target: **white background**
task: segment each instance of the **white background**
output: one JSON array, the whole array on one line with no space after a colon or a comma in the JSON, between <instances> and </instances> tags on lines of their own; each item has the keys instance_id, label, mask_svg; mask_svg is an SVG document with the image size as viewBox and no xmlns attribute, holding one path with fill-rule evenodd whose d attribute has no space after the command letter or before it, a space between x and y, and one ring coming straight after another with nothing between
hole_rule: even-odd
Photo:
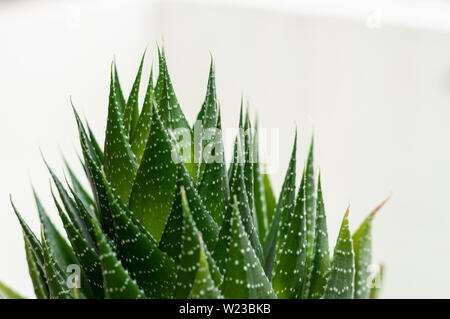
<instances>
[{"instance_id":1,"label":"white background","mask_svg":"<svg viewBox=\"0 0 450 319\"><path fill-rule=\"evenodd\" d=\"M61 150L81 174L74 150L78 149L76 129L69 102L71 95L76 106L89 120L99 138L103 141L107 103L109 69L114 53L117 57L122 86L128 91L134 78L140 56L147 46L154 61L156 42L165 44L169 67L177 95L189 120L193 120L204 98L211 51L215 59L219 99L221 103L224 127L237 125L241 91L249 99L252 112L258 112L261 127L280 129L279 168L272 174L274 187L279 190L286 169L296 122L299 128L300 145L298 167L299 175L313 129L316 141L316 164L322 171L326 210L328 214L330 240L333 245L345 208L351 203L351 225L354 230L369 211L392 191L393 197L374 222L374 261L386 263L386 275L383 298L449 297L450 241L450 153L448 148L450 105L450 8L445 1L229 1L95 1L0 1L0 129L1 143L0 190L0 279L27 296L33 296L26 265L20 229L9 203L9 193L26 220L38 231L38 220L29 184L33 183L58 226L49 190L49 177L40 157L39 147L62 178Z\"/></svg>"}]
</instances>

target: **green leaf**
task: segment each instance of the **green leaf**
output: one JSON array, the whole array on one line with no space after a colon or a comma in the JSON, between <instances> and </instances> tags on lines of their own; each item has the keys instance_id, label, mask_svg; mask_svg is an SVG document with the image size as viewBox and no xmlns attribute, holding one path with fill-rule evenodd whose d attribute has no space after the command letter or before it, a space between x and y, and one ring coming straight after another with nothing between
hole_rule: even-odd
<instances>
[{"instance_id":1,"label":"green leaf","mask_svg":"<svg viewBox=\"0 0 450 319\"><path fill-rule=\"evenodd\" d=\"M177 172L179 185L184 187L192 216L197 227L201 234L205 244L209 250L213 251L218 239L219 232L219 228L211 216L206 209L197 191L193 180L183 163L179 163L177 166Z\"/></svg>"},{"instance_id":2,"label":"green leaf","mask_svg":"<svg viewBox=\"0 0 450 319\"><path fill-rule=\"evenodd\" d=\"M324 296L325 299L349 299L353 298L355 268L353 246L348 220L349 209L346 210L335 248L330 272L325 289Z\"/></svg>"},{"instance_id":3,"label":"green leaf","mask_svg":"<svg viewBox=\"0 0 450 319\"><path fill-rule=\"evenodd\" d=\"M224 273L227 259L228 255L227 252L229 248L231 233L232 211L232 206L228 205L225 211L223 220L218 237L218 240L215 247L213 251L213 257L217 264L221 272Z\"/></svg>"},{"instance_id":4,"label":"green leaf","mask_svg":"<svg viewBox=\"0 0 450 319\"><path fill-rule=\"evenodd\" d=\"M99 164L99 165L103 165L104 161L104 154L97 141L90 127L88 122L86 121L90 143L94 152L94 154Z\"/></svg>"},{"instance_id":5,"label":"green leaf","mask_svg":"<svg viewBox=\"0 0 450 319\"><path fill-rule=\"evenodd\" d=\"M170 215L160 241L159 243L159 247L162 251L166 253L177 263L180 257L181 251L181 242L183 219L181 201L181 196L176 196L172 206ZM181 185L177 184L177 189L180 189Z\"/></svg>"},{"instance_id":6,"label":"green leaf","mask_svg":"<svg viewBox=\"0 0 450 319\"><path fill-rule=\"evenodd\" d=\"M121 88L119 79L118 75L117 66L115 59L114 60L113 64L114 70L114 85L116 93L118 106L119 108L120 114L123 115L125 109L126 103L123 93L122 89Z\"/></svg>"},{"instance_id":7,"label":"green leaf","mask_svg":"<svg viewBox=\"0 0 450 319\"><path fill-rule=\"evenodd\" d=\"M216 90L215 75L215 66L213 60L211 56L211 60L208 81L206 95L204 103L204 112L202 115L202 125L204 129L217 127L218 117L219 117L218 110L218 103Z\"/></svg>"},{"instance_id":8,"label":"green leaf","mask_svg":"<svg viewBox=\"0 0 450 319\"><path fill-rule=\"evenodd\" d=\"M107 177L123 202L127 203L129 199L131 189L137 169L137 164L135 156L131 150L126 133L117 102L112 72L111 74L110 95L109 100L108 115L104 151L105 160L104 165L104 169Z\"/></svg>"},{"instance_id":9,"label":"green leaf","mask_svg":"<svg viewBox=\"0 0 450 319\"><path fill-rule=\"evenodd\" d=\"M203 102L199 112L198 113L196 119L196 123L202 123L203 121L205 110L205 102ZM194 127L191 129L194 130ZM195 126L195 123L194 124Z\"/></svg>"},{"instance_id":10,"label":"green leaf","mask_svg":"<svg viewBox=\"0 0 450 319\"><path fill-rule=\"evenodd\" d=\"M175 287L176 277L176 266L172 259L158 248L157 243L150 233L137 221L132 212L124 205L113 191L103 175L105 185L110 203L113 220L115 228L115 244L117 248L119 258L132 277L143 290L148 297L153 298L171 298Z\"/></svg>"},{"instance_id":11,"label":"green leaf","mask_svg":"<svg viewBox=\"0 0 450 319\"><path fill-rule=\"evenodd\" d=\"M66 210L72 222L77 229L87 240L91 247L95 247L95 243L88 230L88 226L85 224L84 219L90 224L90 217L85 215L88 213L83 209L79 211L75 202L69 195L58 178L54 173L44 158L44 161L49 171L56 186L61 199ZM39 201L36 194L33 189L34 194L37 203ZM38 209L39 209L40 204L39 202Z\"/></svg>"},{"instance_id":12,"label":"green leaf","mask_svg":"<svg viewBox=\"0 0 450 319\"><path fill-rule=\"evenodd\" d=\"M83 270L81 281L86 273L88 283L95 298L104 298L103 281L99 257L96 252L90 245L81 232L75 227L73 223L66 215L61 207L52 191L53 198L67 235L74 253ZM87 287L83 286L83 293Z\"/></svg>"},{"instance_id":13,"label":"green leaf","mask_svg":"<svg viewBox=\"0 0 450 319\"><path fill-rule=\"evenodd\" d=\"M225 265L224 277L221 290L225 298L242 299L269 298L277 298L270 283L264 273L264 270L251 244L243 225L238 208L237 200L235 196L235 203L233 208L231 226L230 243L227 250L227 257Z\"/></svg>"},{"instance_id":14,"label":"green leaf","mask_svg":"<svg viewBox=\"0 0 450 319\"><path fill-rule=\"evenodd\" d=\"M368 280L370 276L371 254L372 247L371 242L371 227L372 219L369 215L364 221L360 227L353 236L353 245L355 253L355 284L354 299L365 299L369 297L370 291L370 284Z\"/></svg>"},{"instance_id":15,"label":"green leaf","mask_svg":"<svg viewBox=\"0 0 450 319\"><path fill-rule=\"evenodd\" d=\"M146 93L142 110L140 114L136 129L136 133L132 135L131 144L131 148L136 157L138 163L140 163L146 146L150 130L151 124L151 119L152 111L155 107L155 101L153 89L153 68L151 71Z\"/></svg>"},{"instance_id":16,"label":"green leaf","mask_svg":"<svg viewBox=\"0 0 450 319\"><path fill-rule=\"evenodd\" d=\"M286 232L280 243L276 252L272 274L272 284L278 298L289 299L296 298L303 287L303 277L306 270L306 243L307 237L305 199L305 183L306 177L304 171L302 179L304 187L300 187L298 192L294 211L292 215Z\"/></svg>"},{"instance_id":17,"label":"green leaf","mask_svg":"<svg viewBox=\"0 0 450 319\"><path fill-rule=\"evenodd\" d=\"M78 197L81 202L84 206L86 210L93 209L95 209L95 202L94 200L88 192L82 185L75 173L73 171L66 159L63 157L64 162L71 181L73 191Z\"/></svg>"},{"instance_id":18,"label":"green leaf","mask_svg":"<svg viewBox=\"0 0 450 319\"><path fill-rule=\"evenodd\" d=\"M323 198L320 173L319 172L317 198L317 207L315 224L314 249L310 279L308 295L309 298L313 299L322 298L330 268L330 261L328 237L327 224Z\"/></svg>"},{"instance_id":19,"label":"green leaf","mask_svg":"<svg viewBox=\"0 0 450 319\"><path fill-rule=\"evenodd\" d=\"M159 55L159 74L156 87L157 101L159 108L161 119L166 127L170 129L181 128L188 128L190 131L190 127L183 113L176 97L168 71L164 48L163 47L162 52L158 51Z\"/></svg>"},{"instance_id":20,"label":"green leaf","mask_svg":"<svg viewBox=\"0 0 450 319\"><path fill-rule=\"evenodd\" d=\"M267 202L266 201L264 185L263 177L261 173L260 161L259 156L259 141L258 128L257 121L255 121L255 133L253 139L253 144L254 164L253 169L254 191L255 212L257 228L260 242L263 243L268 230Z\"/></svg>"},{"instance_id":21,"label":"green leaf","mask_svg":"<svg viewBox=\"0 0 450 319\"><path fill-rule=\"evenodd\" d=\"M315 222L315 191L314 162L314 141L312 136L308 157L306 164L306 213L307 221L306 219L307 233L307 248L308 264L312 263L311 262L314 248Z\"/></svg>"},{"instance_id":22,"label":"green leaf","mask_svg":"<svg viewBox=\"0 0 450 319\"><path fill-rule=\"evenodd\" d=\"M275 215L276 207L276 200L271 184L269 176L265 171L265 169L264 168L263 179L264 191L264 195L267 207L267 222L268 228L266 232L266 236L269 230L270 226L271 225Z\"/></svg>"},{"instance_id":23,"label":"green leaf","mask_svg":"<svg viewBox=\"0 0 450 319\"><path fill-rule=\"evenodd\" d=\"M355 254L355 284L354 299L367 299L370 294L370 282L369 282L371 273L370 268L372 260L372 233L371 235L372 222L376 214L384 205L388 201L390 197L388 197L373 210L365 219L356 232L352 235L353 243L353 247Z\"/></svg>"},{"instance_id":24,"label":"green leaf","mask_svg":"<svg viewBox=\"0 0 450 319\"><path fill-rule=\"evenodd\" d=\"M38 299L49 299L49 293L44 272L39 263L36 257L26 236L24 236L24 240L27 264L28 266L30 278L32 282L35 294Z\"/></svg>"},{"instance_id":25,"label":"green leaf","mask_svg":"<svg viewBox=\"0 0 450 319\"><path fill-rule=\"evenodd\" d=\"M238 201L239 211L247 234L258 259L263 263L263 253L261 244L259 240L257 230L253 222L253 218L252 211L249 204L247 195L244 174L244 166L241 162L242 156L241 144L236 138L235 143L235 148L237 152L234 157L235 159L235 163L231 177L230 182L230 192L231 196L236 196Z\"/></svg>"},{"instance_id":26,"label":"green leaf","mask_svg":"<svg viewBox=\"0 0 450 319\"><path fill-rule=\"evenodd\" d=\"M228 177L225 164L225 155L222 137L222 133L220 119L220 115L219 115L216 133L216 135L213 142L215 146L214 153L215 160L207 163L203 163L204 169L198 189L199 194L206 208L211 215L218 226L221 226L224 213L230 197L228 182Z\"/></svg>"},{"instance_id":27,"label":"green leaf","mask_svg":"<svg viewBox=\"0 0 450 319\"><path fill-rule=\"evenodd\" d=\"M268 233L264 242L264 260L265 264L264 266L266 275L270 278L271 273L272 271L276 248L280 238L282 238L286 232L286 228L289 223L289 218L294 210L295 200L296 165L297 139L297 131L295 135L293 148L288 168L285 177L274 217ZM280 222L283 217L285 222Z\"/></svg>"},{"instance_id":28,"label":"green leaf","mask_svg":"<svg viewBox=\"0 0 450 319\"><path fill-rule=\"evenodd\" d=\"M103 284L105 288L105 297L109 299L113 299L117 298L122 299L138 299L145 298L145 294L131 277L118 258L115 252L107 240L94 217L93 219L93 223L96 235L96 239L98 243L103 277Z\"/></svg>"},{"instance_id":29,"label":"green leaf","mask_svg":"<svg viewBox=\"0 0 450 319\"><path fill-rule=\"evenodd\" d=\"M181 254L178 264L177 286L175 292L175 298L187 298L193 286L200 264L200 259L201 247L203 243L202 237L195 224L190 211L184 188L181 188L181 191L183 214L182 241ZM216 284L220 284L221 277L213 259L209 257L209 265L212 272L212 277ZM210 253L206 253L207 257Z\"/></svg>"},{"instance_id":30,"label":"green leaf","mask_svg":"<svg viewBox=\"0 0 450 319\"><path fill-rule=\"evenodd\" d=\"M82 200L81 200L76 192L69 186L68 187L75 201L76 209L84 225L85 229L89 234L90 237L87 237L88 242L92 248L96 249L97 248L95 240L95 233L94 228L92 222L92 215L91 215L83 204ZM93 214L97 216L96 211L96 210L91 214ZM91 209L93 210L92 207L91 205ZM92 242L89 241L92 240Z\"/></svg>"},{"instance_id":31,"label":"green leaf","mask_svg":"<svg viewBox=\"0 0 450 319\"><path fill-rule=\"evenodd\" d=\"M37 194L33 187L33 192L37 208L45 237L50 250L55 258L55 262L60 266L63 271L67 270L70 265L79 265L79 262L74 253L73 249L59 232L51 221L49 217L41 203ZM52 176L54 181L57 186L62 200L67 211L71 209L74 210L73 203L65 191L57 178L46 163ZM80 281L83 295L90 298L94 296L88 279L83 270L81 268ZM79 213L72 213L72 221L73 223L77 222L74 215ZM77 223L77 230L82 229ZM83 234L83 236L87 236L91 240L88 234Z\"/></svg>"},{"instance_id":32,"label":"green leaf","mask_svg":"<svg viewBox=\"0 0 450 319\"><path fill-rule=\"evenodd\" d=\"M56 228L50 219L33 188L36 205L38 211L43 233L45 236L46 243L55 259L55 261L61 268L65 270L68 266L74 264L78 264L78 261L74 254L73 250L64 238Z\"/></svg>"},{"instance_id":33,"label":"green leaf","mask_svg":"<svg viewBox=\"0 0 450 319\"><path fill-rule=\"evenodd\" d=\"M196 180L198 171L198 164L195 158L193 135L190 126L183 113L176 97L168 72L164 48L161 53L158 49L159 59L159 74L155 91L159 115L165 127L175 135L176 147L178 153L185 164L191 176ZM181 136L181 142L179 139Z\"/></svg>"},{"instance_id":34,"label":"green leaf","mask_svg":"<svg viewBox=\"0 0 450 319\"><path fill-rule=\"evenodd\" d=\"M12 200L12 197L10 197L10 201L15 214L22 228L23 233L25 238L27 239L34 254L39 265L43 266L44 262L43 253L42 247L40 242L19 213Z\"/></svg>"},{"instance_id":35,"label":"green leaf","mask_svg":"<svg viewBox=\"0 0 450 319\"><path fill-rule=\"evenodd\" d=\"M170 213L175 194L176 180L176 165L173 159L173 146L162 124L157 112L153 110L152 119L152 123L147 145L145 149L141 164L137 173L131 194L129 205L135 216L159 243Z\"/></svg>"},{"instance_id":36,"label":"green leaf","mask_svg":"<svg viewBox=\"0 0 450 319\"><path fill-rule=\"evenodd\" d=\"M41 232L44 262L43 266L45 274L47 279L47 283L49 290L50 298L55 299L71 299L72 297L64 276L63 275L62 271L58 265L55 260L55 256L50 249L47 243L43 232Z\"/></svg>"},{"instance_id":37,"label":"green leaf","mask_svg":"<svg viewBox=\"0 0 450 319\"><path fill-rule=\"evenodd\" d=\"M99 214L100 222L102 227L110 238L114 238L114 229L111 216L108 198L103 181L101 170L94 159L92 148L89 140L87 136L83 125L75 109L72 105L79 132L79 136L85 163L86 172L94 194L94 197Z\"/></svg>"},{"instance_id":38,"label":"green leaf","mask_svg":"<svg viewBox=\"0 0 450 319\"><path fill-rule=\"evenodd\" d=\"M205 110L205 102L203 102L200 110L197 116L196 120L192 126L191 131L194 139L193 142L193 152L194 162L197 162L198 167L197 168L197 176L196 181L201 181L204 168L204 165L202 165L202 138L203 122Z\"/></svg>"},{"instance_id":39,"label":"green leaf","mask_svg":"<svg viewBox=\"0 0 450 319\"><path fill-rule=\"evenodd\" d=\"M188 202L191 208L192 215L199 231L207 245L212 251L216 244L219 232L219 228L205 207L202 200L197 192L192 178L183 164L179 163L177 166L177 184L176 189L179 190L182 186L185 190L188 197ZM181 194L177 191L170 215L162 236L159 247L175 260L177 263L181 250L181 238L183 219L181 201Z\"/></svg>"},{"instance_id":40,"label":"green leaf","mask_svg":"<svg viewBox=\"0 0 450 319\"><path fill-rule=\"evenodd\" d=\"M200 145L200 153L201 155L199 159L201 163L198 173L198 179L201 180L205 167L205 163L211 163L210 155L211 151L210 149L215 141L216 135L216 130L218 122L218 105L215 81L215 69L213 60L211 56L211 61L209 74L206 95L204 103L202 105L201 118Z\"/></svg>"},{"instance_id":41,"label":"green leaf","mask_svg":"<svg viewBox=\"0 0 450 319\"><path fill-rule=\"evenodd\" d=\"M281 241L286 235L291 222L291 219L293 215L295 207L295 196L294 199L294 203L286 205L286 209L284 209L280 210L281 214L280 215L279 229L278 236L277 245L280 245ZM305 210L306 208L306 167L304 167L303 172L299 189L302 190L305 195ZM293 190L295 193L295 183L292 185L294 186ZM304 174L305 176L304 178L303 176Z\"/></svg>"},{"instance_id":42,"label":"green leaf","mask_svg":"<svg viewBox=\"0 0 450 319\"><path fill-rule=\"evenodd\" d=\"M27 261L30 266L31 261L38 266L43 280L46 288L41 287L40 281L37 277L38 275L36 274L36 285L33 279L35 273L29 265L30 276L32 276L32 279L35 290L40 291L35 294L39 299L41 295L46 298L49 296L49 293L47 285L47 281L45 277L44 266L45 265L43 248L40 242L23 219L13 203L12 198L10 198L10 202L22 228L25 241L27 257ZM39 292L42 291L42 293Z\"/></svg>"},{"instance_id":43,"label":"green leaf","mask_svg":"<svg viewBox=\"0 0 450 319\"><path fill-rule=\"evenodd\" d=\"M253 147L252 143L253 139L251 130L251 126L249 118L249 112L247 107L246 117L245 117L243 134L242 138L242 142L244 146L243 150L244 152L244 176L245 188L247 195L249 206L250 212L250 216L252 216L253 222L257 226L256 212L255 214L254 188L254 158Z\"/></svg>"},{"instance_id":44,"label":"green leaf","mask_svg":"<svg viewBox=\"0 0 450 319\"><path fill-rule=\"evenodd\" d=\"M306 270L306 274L304 282L303 297L307 297L309 293L310 286L311 270L312 263L313 263L315 227L315 216L316 212L315 203L315 179L313 154L314 140L312 136L307 162L306 163L306 216L307 218L306 222L307 230L307 247Z\"/></svg>"},{"instance_id":45,"label":"green leaf","mask_svg":"<svg viewBox=\"0 0 450 319\"><path fill-rule=\"evenodd\" d=\"M238 148L238 143L242 142L241 134L243 130L243 98L241 95L241 101L239 119L239 127L238 125L239 130L238 135L235 140L233 148L233 157L228 169L228 179L230 182L233 173L235 172L235 166L239 163L243 163L243 160L241 152L242 152L242 148L242 144L239 145L241 148L239 151Z\"/></svg>"},{"instance_id":46,"label":"green leaf","mask_svg":"<svg viewBox=\"0 0 450 319\"><path fill-rule=\"evenodd\" d=\"M25 299L25 298L1 282L0 283L0 299Z\"/></svg>"},{"instance_id":47,"label":"green leaf","mask_svg":"<svg viewBox=\"0 0 450 319\"><path fill-rule=\"evenodd\" d=\"M200 242L200 252L198 269L195 277L193 285L188 297L190 299L219 299L223 298L219 289L215 285L214 281L209 270L209 266L207 260L204 249L204 246L202 242Z\"/></svg>"},{"instance_id":48,"label":"green leaf","mask_svg":"<svg viewBox=\"0 0 450 319\"><path fill-rule=\"evenodd\" d=\"M128 136L130 141L132 140L135 133L136 133L136 129L139 119L139 104L138 102L140 83L145 54L145 52L142 56L137 75L134 82L126 104L125 109L123 114L123 118L124 132L126 136Z\"/></svg>"}]
</instances>

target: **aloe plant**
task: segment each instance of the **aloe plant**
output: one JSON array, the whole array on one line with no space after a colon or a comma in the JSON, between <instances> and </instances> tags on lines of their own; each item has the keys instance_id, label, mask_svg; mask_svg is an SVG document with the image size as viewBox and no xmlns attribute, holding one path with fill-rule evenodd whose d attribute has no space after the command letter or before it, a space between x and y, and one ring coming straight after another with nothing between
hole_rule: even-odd
<instances>
[{"instance_id":1,"label":"aloe plant","mask_svg":"<svg viewBox=\"0 0 450 319\"><path fill-rule=\"evenodd\" d=\"M258 138L258 125L252 126L248 113L244 113L242 103L239 123L240 133L234 144L233 159L227 168L223 146L220 110L216 94L214 64L211 64L205 100L197 117L197 128L190 126L179 105L169 76L164 50L158 51L159 69L156 85L151 70L142 109L138 101L144 57L140 63L137 75L127 101L122 93L115 61L112 65L106 135L103 149L98 142L88 124L83 122L72 105L78 129L82 155L81 163L86 176L77 177L66 161L68 179L62 181L47 164L53 182L52 193L56 208L65 229L66 237L53 224L35 191L35 199L41 224L40 239L31 231L14 204L12 206L23 230L25 249L31 281L37 298L367 298L377 295L379 287L369 288L371 256L371 225L376 209L352 236L349 226L349 211L345 212L334 252L330 254L321 177L314 168L312 139L306 164L301 175L300 187L296 188L297 168L297 132L294 139L291 156L281 192L276 200L268 175L259 161ZM20 298L19 294L0 284L0 296L7 298ZM83 178L87 178L91 189L83 188ZM205 152L212 143L215 152ZM182 131L185 138L176 135Z\"/></svg>"}]
</instances>

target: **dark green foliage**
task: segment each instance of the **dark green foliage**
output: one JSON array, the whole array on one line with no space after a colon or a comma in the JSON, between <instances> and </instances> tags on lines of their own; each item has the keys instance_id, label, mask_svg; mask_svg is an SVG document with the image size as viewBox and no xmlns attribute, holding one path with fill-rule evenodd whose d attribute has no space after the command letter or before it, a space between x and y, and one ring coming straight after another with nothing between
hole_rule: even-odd
<instances>
[{"instance_id":1,"label":"dark green foliage","mask_svg":"<svg viewBox=\"0 0 450 319\"><path fill-rule=\"evenodd\" d=\"M289 223L290 218L294 208L295 194L296 165L297 137L297 132L295 136L293 149L288 167L283 184L277 207L268 233L264 242L264 266L266 275L271 277L271 275L276 249L280 242L280 238L283 238Z\"/></svg>"},{"instance_id":2,"label":"dark green foliage","mask_svg":"<svg viewBox=\"0 0 450 319\"><path fill-rule=\"evenodd\" d=\"M341 227L334 251L333 259L328 280L325 289L324 298L331 299L349 299L353 297L354 285L354 276L355 272L354 255L352 244L352 240L348 222L349 209L347 209Z\"/></svg>"},{"instance_id":3,"label":"dark green foliage","mask_svg":"<svg viewBox=\"0 0 450 319\"><path fill-rule=\"evenodd\" d=\"M214 63L211 59L205 98L197 118L198 124L190 126L179 104L169 75L165 53L163 49L158 52L159 68L155 87L153 83L153 67L150 73L142 109L139 109L139 93L144 64L143 56L127 101L121 87L115 62L111 70L108 112L104 148L100 146L87 122L83 123L73 106L80 141L84 178L75 174L68 162L64 160L69 181L60 179L47 164L56 191L51 193L67 237L63 236L55 226L33 190L42 230L39 240L12 204L22 229L30 278L37 298L372 298L378 295L382 271L374 280L369 271L371 260L371 230L373 217L381 205L369 215L352 237L346 212L332 258L329 251L327 226L320 173L316 189L313 139L296 195L297 157L297 136L296 132L289 164L279 196L275 196L267 172L259 157L259 127L251 124L248 106L245 112L242 98L239 119L239 134L234 141L233 158L227 170L219 103L217 98ZM0 282L0 298L22 298L18 294ZM73 274L68 270L74 267L80 271ZM84 186L87 180L90 190Z\"/></svg>"},{"instance_id":4,"label":"dark green foliage","mask_svg":"<svg viewBox=\"0 0 450 319\"><path fill-rule=\"evenodd\" d=\"M320 175L319 173L317 197L317 207L315 225L315 233L314 250L309 281L310 282L308 294L309 298L319 298L323 295L330 266L328 235L325 210L323 200L321 181Z\"/></svg>"}]
</instances>

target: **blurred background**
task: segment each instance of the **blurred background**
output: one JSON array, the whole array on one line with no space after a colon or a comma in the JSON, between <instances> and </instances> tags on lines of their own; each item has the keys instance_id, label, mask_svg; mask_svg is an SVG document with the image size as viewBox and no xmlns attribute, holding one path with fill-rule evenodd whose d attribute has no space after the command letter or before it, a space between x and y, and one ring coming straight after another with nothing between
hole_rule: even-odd
<instances>
[{"instance_id":1,"label":"blurred background","mask_svg":"<svg viewBox=\"0 0 450 319\"><path fill-rule=\"evenodd\" d=\"M127 93L134 79L140 57L147 46L146 77L153 59L156 64L156 42L166 47L169 68L178 98L189 120L193 122L205 95L211 52L216 64L217 85L224 128L237 126L241 92L249 101L252 114L258 113L260 127L279 129L278 166L271 172L274 188L279 192L288 162L296 123L299 129L300 144L298 170L303 167L310 138L314 131L316 146L316 167L321 169L331 245L335 242L339 226L347 205L351 203L351 224L353 231L368 213L392 191L392 198L377 216L373 230L374 261L386 264L386 274L382 298L449 298L450 272L450 202L450 152L448 148L450 109L450 1L423 0L385 1L321 0L149 1L127 0L54 1L0 0L0 131L1 141L0 190L0 280L28 296L34 296L28 274L20 228L9 203L9 193L24 217L37 233L39 226L30 186L32 182L54 220L60 226L50 195L48 174L40 157L40 148L50 164L62 178L63 166L61 152L80 174L77 160L78 138L69 98L89 121L99 139L103 141L106 119L109 74L112 58L116 55L122 85Z\"/></svg>"}]
</instances>

